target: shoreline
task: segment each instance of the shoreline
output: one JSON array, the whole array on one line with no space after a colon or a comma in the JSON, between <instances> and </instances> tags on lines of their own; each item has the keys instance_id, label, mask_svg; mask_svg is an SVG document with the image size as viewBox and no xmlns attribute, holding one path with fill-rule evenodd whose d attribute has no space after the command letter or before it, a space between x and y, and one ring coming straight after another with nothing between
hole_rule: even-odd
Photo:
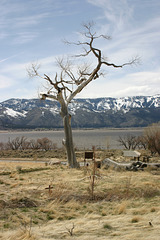
<instances>
[{"instance_id":1,"label":"shoreline","mask_svg":"<svg viewBox=\"0 0 160 240\"><path fill-rule=\"evenodd\" d=\"M130 127L126 128L128 127L122 128L112 128L104 127L102 128L72 128L72 131L99 131L97 130L101 131L105 130L112 131L117 131L115 130L119 131L130 130L136 131L140 130L140 131L144 129L145 128L147 127ZM34 129L33 130L29 129L18 129L4 130L0 130L0 133L11 133L22 132L26 133L25 132L29 133L32 132L30 133L37 132L60 132L65 130L62 128L58 128L60 129L36 129L38 130Z\"/></svg>"}]
</instances>

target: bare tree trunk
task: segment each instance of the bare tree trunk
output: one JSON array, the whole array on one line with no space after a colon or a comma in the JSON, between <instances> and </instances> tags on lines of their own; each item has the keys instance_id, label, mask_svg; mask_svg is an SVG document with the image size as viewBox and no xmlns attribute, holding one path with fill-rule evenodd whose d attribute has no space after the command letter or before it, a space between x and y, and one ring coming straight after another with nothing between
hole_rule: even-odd
<instances>
[{"instance_id":1,"label":"bare tree trunk","mask_svg":"<svg viewBox=\"0 0 160 240\"><path fill-rule=\"evenodd\" d=\"M78 162L77 164L76 158L74 146L73 141L71 125L70 120L70 115L69 114L65 116L64 116L63 120L65 136L65 140L64 144L66 148L67 154L67 155L69 166L73 168L78 167Z\"/></svg>"},{"instance_id":2,"label":"bare tree trunk","mask_svg":"<svg viewBox=\"0 0 160 240\"><path fill-rule=\"evenodd\" d=\"M75 168L79 167L79 165L76 159L75 151L73 141L72 131L71 126L71 116L68 112L68 109L66 105L64 103L63 106L61 104L61 115L63 119L64 128L65 136L65 140L63 140L63 143L66 149L67 155L67 157L68 163L71 168Z\"/></svg>"}]
</instances>

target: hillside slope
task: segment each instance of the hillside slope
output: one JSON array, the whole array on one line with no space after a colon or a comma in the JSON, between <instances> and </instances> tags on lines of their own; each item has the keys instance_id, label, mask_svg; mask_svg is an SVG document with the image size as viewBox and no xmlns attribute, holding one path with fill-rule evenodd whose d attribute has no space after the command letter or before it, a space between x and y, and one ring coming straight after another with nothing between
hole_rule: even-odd
<instances>
[{"instance_id":1,"label":"hillside slope","mask_svg":"<svg viewBox=\"0 0 160 240\"><path fill-rule=\"evenodd\" d=\"M160 121L160 95L156 95L154 96L139 96L135 97L113 98L82 99L75 99L69 106L69 110L72 116L72 127L77 128L107 127L143 127L148 125L152 123ZM51 100L42 101L38 99L10 99L0 103L0 129L17 128L58 128L63 126L61 118L59 114L60 106L56 101L49 101Z\"/></svg>"}]
</instances>

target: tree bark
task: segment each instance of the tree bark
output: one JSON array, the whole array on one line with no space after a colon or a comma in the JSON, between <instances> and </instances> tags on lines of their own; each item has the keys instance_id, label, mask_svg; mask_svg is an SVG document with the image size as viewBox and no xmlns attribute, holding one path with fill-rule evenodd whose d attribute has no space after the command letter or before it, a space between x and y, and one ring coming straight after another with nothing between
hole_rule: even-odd
<instances>
[{"instance_id":1,"label":"tree bark","mask_svg":"<svg viewBox=\"0 0 160 240\"><path fill-rule=\"evenodd\" d=\"M76 156L73 142L73 138L71 124L71 116L68 112L68 107L65 102L64 102L61 97L61 102L60 100L61 106L61 113L60 113L63 119L64 131L65 135L65 139L63 141L63 145L65 146L67 154L67 158L69 166L72 168L78 168L79 166L78 161L77 163Z\"/></svg>"},{"instance_id":2,"label":"tree bark","mask_svg":"<svg viewBox=\"0 0 160 240\"><path fill-rule=\"evenodd\" d=\"M65 134L65 139L64 144L66 149L67 155L68 163L71 168L75 168L78 167L78 163L76 159L75 151L73 141L73 139L71 125L71 117L69 114L63 117L64 130Z\"/></svg>"}]
</instances>

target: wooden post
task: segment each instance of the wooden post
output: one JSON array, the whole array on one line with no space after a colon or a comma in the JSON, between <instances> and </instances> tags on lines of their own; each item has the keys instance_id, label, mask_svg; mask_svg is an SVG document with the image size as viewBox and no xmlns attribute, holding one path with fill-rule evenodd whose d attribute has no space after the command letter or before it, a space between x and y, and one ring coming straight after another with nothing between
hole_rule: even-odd
<instances>
[{"instance_id":1,"label":"wooden post","mask_svg":"<svg viewBox=\"0 0 160 240\"><path fill-rule=\"evenodd\" d=\"M95 147L93 146L92 150L93 148L93 172L91 178L91 187L92 201L94 198L94 192L95 178L96 167L95 156Z\"/></svg>"},{"instance_id":2,"label":"wooden post","mask_svg":"<svg viewBox=\"0 0 160 240\"><path fill-rule=\"evenodd\" d=\"M49 190L49 195L51 195L52 191L53 190L50 190L54 188L50 185L48 186L50 187L44 188Z\"/></svg>"}]
</instances>

